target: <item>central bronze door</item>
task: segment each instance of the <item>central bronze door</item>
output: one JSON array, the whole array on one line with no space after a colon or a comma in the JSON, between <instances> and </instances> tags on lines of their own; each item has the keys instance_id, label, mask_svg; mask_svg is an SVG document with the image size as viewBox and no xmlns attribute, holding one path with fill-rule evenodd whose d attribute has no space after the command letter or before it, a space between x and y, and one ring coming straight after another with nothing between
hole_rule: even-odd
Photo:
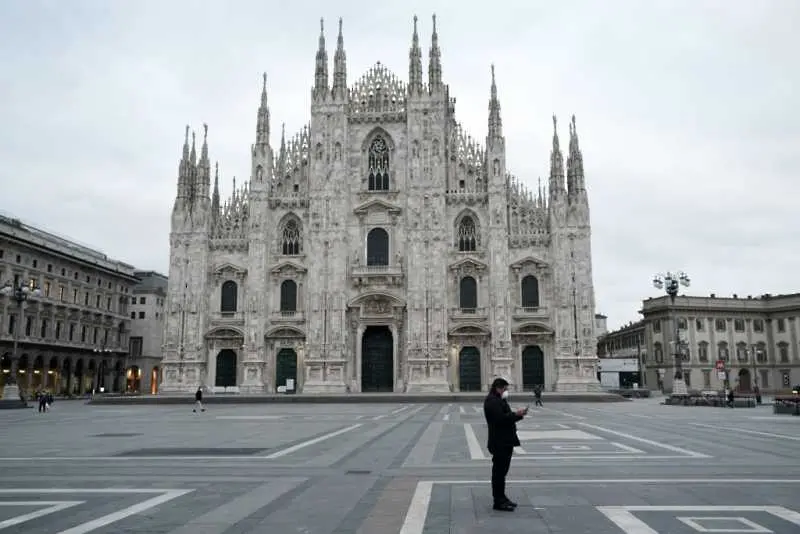
<instances>
[{"instance_id":1,"label":"central bronze door","mask_svg":"<svg viewBox=\"0 0 800 534\"><path fill-rule=\"evenodd\" d=\"M462 348L459 355L459 390L463 392L468 391L481 391L481 371L480 352L478 348L469 346Z\"/></svg>"},{"instance_id":2,"label":"central bronze door","mask_svg":"<svg viewBox=\"0 0 800 534\"><path fill-rule=\"evenodd\" d=\"M284 386L286 385L286 380L290 379L294 380L294 388L295 392L297 388L297 356L295 351L290 348L282 348L276 356L276 378L275 387Z\"/></svg>"},{"instance_id":3,"label":"central bronze door","mask_svg":"<svg viewBox=\"0 0 800 534\"><path fill-rule=\"evenodd\" d=\"M390 329L386 326L369 326L365 331L362 338L361 365L361 392L392 392L394 388L393 366L393 338Z\"/></svg>"},{"instance_id":4,"label":"central bronze door","mask_svg":"<svg viewBox=\"0 0 800 534\"><path fill-rule=\"evenodd\" d=\"M535 386L540 386L544 389L545 379L545 375L544 356L543 352L539 346L527 346L523 349L522 356L522 382L524 391L529 391L533 390Z\"/></svg>"}]
</instances>

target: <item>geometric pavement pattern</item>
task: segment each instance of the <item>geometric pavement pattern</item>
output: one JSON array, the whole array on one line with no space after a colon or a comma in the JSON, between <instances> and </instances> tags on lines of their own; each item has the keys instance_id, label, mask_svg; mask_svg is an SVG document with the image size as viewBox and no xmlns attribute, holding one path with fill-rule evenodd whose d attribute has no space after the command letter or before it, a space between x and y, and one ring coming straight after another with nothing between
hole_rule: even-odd
<instances>
[{"instance_id":1,"label":"geometric pavement pattern","mask_svg":"<svg viewBox=\"0 0 800 534\"><path fill-rule=\"evenodd\" d=\"M31 410L0 411L3 438L0 450L0 533L65 533L230 534L264 532L429 534L443 532L574 532L648 534L715 532L800 533L800 420L771 414L770 406L734 410L661 406L655 398L611 405L546 403L518 424L521 445L514 453L507 492L520 505L514 513L492 512L488 479L491 466L481 405L473 404L383 404L211 405L205 413L195 414L187 406L97 407L78 401L58 401L47 415Z\"/></svg>"}]
</instances>

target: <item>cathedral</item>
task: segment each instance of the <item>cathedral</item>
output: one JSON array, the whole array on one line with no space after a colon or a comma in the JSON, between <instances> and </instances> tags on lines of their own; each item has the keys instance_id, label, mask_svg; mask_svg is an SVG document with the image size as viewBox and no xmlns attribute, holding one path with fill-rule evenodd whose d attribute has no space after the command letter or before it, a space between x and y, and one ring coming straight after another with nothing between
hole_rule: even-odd
<instances>
[{"instance_id":1,"label":"cathedral","mask_svg":"<svg viewBox=\"0 0 800 534\"><path fill-rule=\"evenodd\" d=\"M458 121L449 86L445 83L434 15L425 78L416 16L411 38L407 83L379 62L354 82L348 79L341 19L330 75L324 27L319 36L309 123L289 139L282 130L279 147L271 145L271 118L265 74L251 155L251 176L224 200L220 199L218 167L210 164L207 125L199 141L186 129L171 222L168 308L165 324L162 392L188 392L202 385L218 393L317 393L485 391L496 376L506 377L516 390L585 391L598 389L589 207L575 117L570 118L566 169L555 116L548 182L531 191L508 170L494 66L491 70L487 132L484 144L467 134Z\"/></svg>"}]
</instances>

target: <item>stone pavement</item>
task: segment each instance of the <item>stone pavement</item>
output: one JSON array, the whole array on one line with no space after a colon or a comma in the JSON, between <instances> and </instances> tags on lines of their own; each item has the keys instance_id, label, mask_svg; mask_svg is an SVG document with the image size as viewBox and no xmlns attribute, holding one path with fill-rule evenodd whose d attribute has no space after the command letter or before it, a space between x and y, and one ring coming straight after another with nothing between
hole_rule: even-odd
<instances>
[{"instance_id":1,"label":"stone pavement","mask_svg":"<svg viewBox=\"0 0 800 534\"><path fill-rule=\"evenodd\" d=\"M81 534L89 533L196 534L294 533L315 534L384 534L561 532L565 534L686 534L698 532L800 533L800 418L772 415L769 408L731 410L661 406L654 399L612 404L546 404L519 425L522 445L516 453L509 478L509 494L520 506L515 513L492 512L488 476L490 468L482 410L479 404L214 405L205 413L192 414L190 406L99 406L57 401L52 412L40 416L34 409L0 412L0 531L12 533Z\"/></svg>"}]
</instances>

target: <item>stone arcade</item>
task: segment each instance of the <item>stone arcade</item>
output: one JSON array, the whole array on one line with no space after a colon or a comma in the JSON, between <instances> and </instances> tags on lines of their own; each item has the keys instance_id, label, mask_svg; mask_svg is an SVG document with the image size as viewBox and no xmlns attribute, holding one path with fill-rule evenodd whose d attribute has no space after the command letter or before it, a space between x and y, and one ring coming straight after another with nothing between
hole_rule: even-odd
<instances>
[{"instance_id":1,"label":"stone arcade","mask_svg":"<svg viewBox=\"0 0 800 534\"><path fill-rule=\"evenodd\" d=\"M220 203L218 167L211 171L206 126L198 155L187 126L172 217L168 309L164 350L162 392L189 392L201 384L226 392L269 393L293 378L299 392L438 391L482 391L498 375L507 376L517 389L543 385L547 390L582 391L597 389L589 209L575 120L570 121L566 179L557 130L553 132L549 185L531 192L506 170L506 153L494 71L492 67L487 136L483 147L466 134L456 119L455 102L443 80L435 17L433 24L426 83L415 16L406 84L379 62L354 83L348 85L341 20L330 82L324 32L320 32L309 124L288 141L282 131L279 149L271 148L266 74L258 111L250 180Z\"/></svg>"}]
</instances>

